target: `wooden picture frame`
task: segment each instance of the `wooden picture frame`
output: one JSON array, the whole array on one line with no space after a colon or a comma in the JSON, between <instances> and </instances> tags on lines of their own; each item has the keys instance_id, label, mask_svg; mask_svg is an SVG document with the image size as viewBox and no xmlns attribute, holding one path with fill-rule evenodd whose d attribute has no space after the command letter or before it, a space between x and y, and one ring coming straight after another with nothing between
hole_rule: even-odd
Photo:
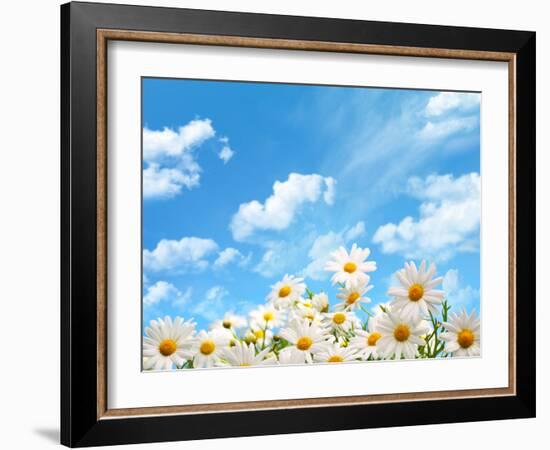
<instances>
[{"instance_id":1,"label":"wooden picture frame","mask_svg":"<svg viewBox=\"0 0 550 450\"><path fill-rule=\"evenodd\" d=\"M69 446L84 446L364 428L435 423L535 417L535 33L529 32L224 12L85 3L76 2L61 6L61 140L62 144L61 167L61 253L62 257L61 366L61 442ZM316 51L499 61L507 61L509 69L509 225L509 385L505 388L290 400L122 409L109 409L107 402L107 288L107 116L106 112L107 78L107 43L114 40Z\"/></svg>"}]
</instances>

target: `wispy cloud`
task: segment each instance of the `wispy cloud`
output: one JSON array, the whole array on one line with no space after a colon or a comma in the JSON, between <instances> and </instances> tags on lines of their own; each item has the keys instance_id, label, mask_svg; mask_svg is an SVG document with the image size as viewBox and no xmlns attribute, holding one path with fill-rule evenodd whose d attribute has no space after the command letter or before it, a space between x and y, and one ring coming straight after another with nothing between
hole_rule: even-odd
<instances>
[{"instance_id":1,"label":"wispy cloud","mask_svg":"<svg viewBox=\"0 0 550 450\"><path fill-rule=\"evenodd\" d=\"M273 194L266 199L264 203L256 200L241 204L238 211L232 218L230 226L234 239L238 241L244 240L252 235L258 230L284 230L290 225L302 206L308 203L313 204L322 199L326 204L331 205L334 201L335 180L330 177L326 177L316 174L304 175L296 173L290 173L286 181L276 181L273 186Z\"/></svg>"},{"instance_id":2,"label":"wispy cloud","mask_svg":"<svg viewBox=\"0 0 550 450\"><path fill-rule=\"evenodd\" d=\"M214 268L221 268L228 265L233 263L237 263L241 266L247 265L251 257L251 253L245 256L238 250L231 247L229 247L219 252L218 256L214 263Z\"/></svg>"},{"instance_id":3,"label":"wispy cloud","mask_svg":"<svg viewBox=\"0 0 550 450\"><path fill-rule=\"evenodd\" d=\"M478 247L471 242L477 242L479 235L480 211L480 178L478 173L472 173L455 178L451 175L430 175L425 180L415 177L411 178L408 183L408 194L420 200L418 220L408 216L402 219L398 224L388 223L379 227L373 237L373 242L380 245L383 253L399 253L408 258L423 257L429 256L434 259L442 261L451 258L456 252L469 251Z\"/></svg>"},{"instance_id":4,"label":"wispy cloud","mask_svg":"<svg viewBox=\"0 0 550 450\"><path fill-rule=\"evenodd\" d=\"M222 286L217 285L208 289L205 294L204 300L198 303L192 310L193 314L201 316L210 321L217 319L223 314L225 308L224 299L230 293Z\"/></svg>"},{"instance_id":5,"label":"wispy cloud","mask_svg":"<svg viewBox=\"0 0 550 450\"><path fill-rule=\"evenodd\" d=\"M176 307L182 307L186 306L190 299L192 294L192 289L189 288L183 293L171 283L161 280L152 285L147 287L145 294L143 297L143 303L145 307L155 307L162 302L167 302Z\"/></svg>"},{"instance_id":6,"label":"wispy cloud","mask_svg":"<svg viewBox=\"0 0 550 450\"><path fill-rule=\"evenodd\" d=\"M454 306L453 311L457 313L460 306L468 309L472 308L479 299L480 295L479 289L474 288L469 285L462 285L462 281L458 269L449 269L444 276L442 287L446 294L446 296L450 303Z\"/></svg>"},{"instance_id":7,"label":"wispy cloud","mask_svg":"<svg viewBox=\"0 0 550 450\"><path fill-rule=\"evenodd\" d=\"M427 116L440 116L451 111L459 111L461 112L470 111L478 107L480 103L481 94L476 93L441 92L436 95L432 96L427 103L425 111Z\"/></svg>"},{"instance_id":8,"label":"wispy cloud","mask_svg":"<svg viewBox=\"0 0 550 450\"><path fill-rule=\"evenodd\" d=\"M205 269L208 265L208 261L206 257L218 250L218 245L211 239L206 239L195 237L184 237L179 240L170 240L164 239L158 242L157 246L152 250L145 249L143 252L143 265L145 270L156 272L165 271L199 271Z\"/></svg>"}]
</instances>

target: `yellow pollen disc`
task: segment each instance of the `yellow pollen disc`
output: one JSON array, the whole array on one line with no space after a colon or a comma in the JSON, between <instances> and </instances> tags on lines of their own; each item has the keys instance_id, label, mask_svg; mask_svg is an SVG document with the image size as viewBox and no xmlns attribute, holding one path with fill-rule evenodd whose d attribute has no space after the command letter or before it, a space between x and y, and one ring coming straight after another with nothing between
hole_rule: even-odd
<instances>
[{"instance_id":1,"label":"yellow pollen disc","mask_svg":"<svg viewBox=\"0 0 550 450\"><path fill-rule=\"evenodd\" d=\"M353 262L350 261L345 264L343 268L345 272L350 273L350 274L356 271L357 269L357 265Z\"/></svg>"},{"instance_id":2,"label":"yellow pollen disc","mask_svg":"<svg viewBox=\"0 0 550 450\"><path fill-rule=\"evenodd\" d=\"M205 355L209 355L215 351L216 346L213 340L206 340L201 344L200 348L200 352Z\"/></svg>"},{"instance_id":3,"label":"yellow pollen disc","mask_svg":"<svg viewBox=\"0 0 550 450\"><path fill-rule=\"evenodd\" d=\"M462 348L466 348L470 347L473 343L475 338L474 335L471 330L467 329L463 329L459 334L458 332L457 341Z\"/></svg>"},{"instance_id":4,"label":"yellow pollen disc","mask_svg":"<svg viewBox=\"0 0 550 450\"><path fill-rule=\"evenodd\" d=\"M310 301L304 301L303 304L303 306L310 308L312 307L312 305Z\"/></svg>"},{"instance_id":5,"label":"yellow pollen disc","mask_svg":"<svg viewBox=\"0 0 550 450\"><path fill-rule=\"evenodd\" d=\"M254 334L256 338L257 339L262 339L264 337L264 333L263 330L259 329L255 331L254 330Z\"/></svg>"},{"instance_id":6,"label":"yellow pollen disc","mask_svg":"<svg viewBox=\"0 0 550 450\"><path fill-rule=\"evenodd\" d=\"M274 314L272 312L268 311L263 314L263 318L266 322L271 321L274 319Z\"/></svg>"},{"instance_id":7,"label":"yellow pollen disc","mask_svg":"<svg viewBox=\"0 0 550 450\"><path fill-rule=\"evenodd\" d=\"M222 323L223 327L227 329L230 329L232 325L231 321L227 320L224 320Z\"/></svg>"},{"instance_id":8,"label":"yellow pollen disc","mask_svg":"<svg viewBox=\"0 0 550 450\"><path fill-rule=\"evenodd\" d=\"M308 320L313 321L315 317L314 318L314 313L311 311L306 311L305 316L305 318L310 319Z\"/></svg>"},{"instance_id":9,"label":"yellow pollen disc","mask_svg":"<svg viewBox=\"0 0 550 450\"><path fill-rule=\"evenodd\" d=\"M381 334L377 332L374 332L370 334L367 340L368 345L371 346L375 346L378 340L380 339L381 335Z\"/></svg>"},{"instance_id":10,"label":"yellow pollen disc","mask_svg":"<svg viewBox=\"0 0 550 450\"><path fill-rule=\"evenodd\" d=\"M284 298L288 296L292 292L292 288L288 285L285 285L280 288L279 293L278 292L279 297Z\"/></svg>"},{"instance_id":11,"label":"yellow pollen disc","mask_svg":"<svg viewBox=\"0 0 550 450\"><path fill-rule=\"evenodd\" d=\"M339 355L334 355L328 358L327 362L332 363L339 363L344 361L343 357Z\"/></svg>"},{"instance_id":12,"label":"yellow pollen disc","mask_svg":"<svg viewBox=\"0 0 550 450\"><path fill-rule=\"evenodd\" d=\"M424 289L422 285L418 284L414 284L409 287L408 292L408 296L411 301L415 301L415 302L419 300L423 297L424 293Z\"/></svg>"},{"instance_id":13,"label":"yellow pollen disc","mask_svg":"<svg viewBox=\"0 0 550 450\"><path fill-rule=\"evenodd\" d=\"M166 339L162 341L161 341L159 345L159 351L162 355L167 357L168 356L172 355L176 350L177 349L177 345L175 341L171 339Z\"/></svg>"},{"instance_id":14,"label":"yellow pollen disc","mask_svg":"<svg viewBox=\"0 0 550 450\"><path fill-rule=\"evenodd\" d=\"M344 323L346 319L346 315L343 313L335 313L333 317L333 322L337 324L338 325L340 325Z\"/></svg>"},{"instance_id":15,"label":"yellow pollen disc","mask_svg":"<svg viewBox=\"0 0 550 450\"><path fill-rule=\"evenodd\" d=\"M355 303L360 297L360 294L356 292L352 292L348 295L347 300L347 304L351 305Z\"/></svg>"},{"instance_id":16,"label":"yellow pollen disc","mask_svg":"<svg viewBox=\"0 0 550 450\"><path fill-rule=\"evenodd\" d=\"M248 332L245 337L245 341L247 344L256 343L257 339L256 335L254 333Z\"/></svg>"},{"instance_id":17,"label":"yellow pollen disc","mask_svg":"<svg viewBox=\"0 0 550 450\"><path fill-rule=\"evenodd\" d=\"M303 336L298 339L296 343L296 347L300 350L305 351L309 349L313 343L312 339L307 336Z\"/></svg>"},{"instance_id":18,"label":"yellow pollen disc","mask_svg":"<svg viewBox=\"0 0 550 450\"><path fill-rule=\"evenodd\" d=\"M242 367L250 366L250 364L248 363L243 363L239 365Z\"/></svg>"},{"instance_id":19,"label":"yellow pollen disc","mask_svg":"<svg viewBox=\"0 0 550 450\"><path fill-rule=\"evenodd\" d=\"M394 330L394 336L397 341L401 342L405 341L409 338L410 334L410 330L408 326L404 324L399 324Z\"/></svg>"}]
</instances>

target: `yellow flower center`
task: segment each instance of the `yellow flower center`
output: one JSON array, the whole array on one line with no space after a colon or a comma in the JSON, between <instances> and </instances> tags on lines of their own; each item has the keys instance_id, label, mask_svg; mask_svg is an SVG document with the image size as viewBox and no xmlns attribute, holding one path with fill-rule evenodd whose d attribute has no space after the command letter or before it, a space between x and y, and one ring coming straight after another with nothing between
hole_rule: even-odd
<instances>
[{"instance_id":1,"label":"yellow flower center","mask_svg":"<svg viewBox=\"0 0 550 450\"><path fill-rule=\"evenodd\" d=\"M332 363L340 363L344 361L343 357L339 355L331 355L327 361L327 362Z\"/></svg>"},{"instance_id":2,"label":"yellow flower center","mask_svg":"<svg viewBox=\"0 0 550 450\"><path fill-rule=\"evenodd\" d=\"M409 338L410 334L410 330L408 326L404 324L399 324L394 330L394 336L397 341L401 342L405 341Z\"/></svg>"},{"instance_id":3,"label":"yellow flower center","mask_svg":"<svg viewBox=\"0 0 550 450\"><path fill-rule=\"evenodd\" d=\"M424 293L424 289L422 285L418 284L414 284L409 287L408 292L408 296L410 300L415 302L419 300L423 297Z\"/></svg>"},{"instance_id":4,"label":"yellow flower center","mask_svg":"<svg viewBox=\"0 0 550 450\"><path fill-rule=\"evenodd\" d=\"M229 329L233 326L232 325L231 321L227 320L224 320L222 323L223 327L227 329Z\"/></svg>"},{"instance_id":5,"label":"yellow flower center","mask_svg":"<svg viewBox=\"0 0 550 450\"><path fill-rule=\"evenodd\" d=\"M338 325L340 325L344 323L346 319L346 315L343 313L335 313L333 317L333 322Z\"/></svg>"},{"instance_id":6,"label":"yellow flower center","mask_svg":"<svg viewBox=\"0 0 550 450\"><path fill-rule=\"evenodd\" d=\"M216 346L213 340L206 340L204 341L203 341L200 347L200 352L205 355L209 355L215 351Z\"/></svg>"},{"instance_id":7,"label":"yellow flower center","mask_svg":"<svg viewBox=\"0 0 550 450\"><path fill-rule=\"evenodd\" d=\"M308 308L311 308L312 307L312 303L309 301L304 301L303 303L303 307L304 306Z\"/></svg>"},{"instance_id":8,"label":"yellow flower center","mask_svg":"<svg viewBox=\"0 0 550 450\"><path fill-rule=\"evenodd\" d=\"M312 339L307 336L303 336L298 339L296 343L296 347L300 350L305 351L309 349L313 343Z\"/></svg>"},{"instance_id":9,"label":"yellow flower center","mask_svg":"<svg viewBox=\"0 0 550 450\"><path fill-rule=\"evenodd\" d=\"M250 332L248 332L245 337L245 341L247 344L256 343L257 339L256 335L254 333Z\"/></svg>"},{"instance_id":10,"label":"yellow flower center","mask_svg":"<svg viewBox=\"0 0 550 450\"><path fill-rule=\"evenodd\" d=\"M240 366L242 367L246 367L251 365L248 363L241 363Z\"/></svg>"},{"instance_id":11,"label":"yellow flower center","mask_svg":"<svg viewBox=\"0 0 550 450\"><path fill-rule=\"evenodd\" d=\"M313 321L315 319L314 312L310 310L306 310L304 314L304 317L311 321Z\"/></svg>"},{"instance_id":12,"label":"yellow flower center","mask_svg":"<svg viewBox=\"0 0 550 450\"><path fill-rule=\"evenodd\" d=\"M343 268L345 272L350 273L350 274L356 271L357 269L357 265L353 262L350 261L345 264Z\"/></svg>"},{"instance_id":13,"label":"yellow flower center","mask_svg":"<svg viewBox=\"0 0 550 450\"><path fill-rule=\"evenodd\" d=\"M347 299L347 303L348 305L352 305L360 298L360 294L356 292L352 292L348 295Z\"/></svg>"},{"instance_id":14,"label":"yellow flower center","mask_svg":"<svg viewBox=\"0 0 550 450\"><path fill-rule=\"evenodd\" d=\"M254 334L256 338L257 339L262 339L264 336L264 331L260 329L259 329L255 331L254 330Z\"/></svg>"},{"instance_id":15,"label":"yellow flower center","mask_svg":"<svg viewBox=\"0 0 550 450\"><path fill-rule=\"evenodd\" d=\"M375 346L378 340L380 339L381 335L381 334L377 332L374 332L370 334L367 340L368 345L371 346Z\"/></svg>"},{"instance_id":16,"label":"yellow flower center","mask_svg":"<svg viewBox=\"0 0 550 450\"><path fill-rule=\"evenodd\" d=\"M263 318L266 322L272 321L274 318L274 316L273 312L269 311L265 312L264 311Z\"/></svg>"},{"instance_id":17,"label":"yellow flower center","mask_svg":"<svg viewBox=\"0 0 550 450\"><path fill-rule=\"evenodd\" d=\"M474 335L471 330L467 329L463 329L459 334L458 332L457 341L462 348L466 348L470 347L473 343L475 338Z\"/></svg>"},{"instance_id":18,"label":"yellow flower center","mask_svg":"<svg viewBox=\"0 0 550 450\"><path fill-rule=\"evenodd\" d=\"M292 292L292 288L288 285L285 285L280 288L279 293L278 292L279 297L284 298L288 296Z\"/></svg>"},{"instance_id":19,"label":"yellow flower center","mask_svg":"<svg viewBox=\"0 0 550 450\"><path fill-rule=\"evenodd\" d=\"M161 341L159 345L159 352L164 356L169 356L176 352L177 346L176 342L174 340L170 339L166 339L162 341Z\"/></svg>"}]
</instances>

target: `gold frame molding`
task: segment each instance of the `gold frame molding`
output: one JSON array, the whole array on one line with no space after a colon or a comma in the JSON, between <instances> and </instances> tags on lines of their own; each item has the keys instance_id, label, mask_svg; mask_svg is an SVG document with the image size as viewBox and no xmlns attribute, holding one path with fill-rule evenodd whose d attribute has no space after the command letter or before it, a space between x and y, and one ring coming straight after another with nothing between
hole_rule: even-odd
<instances>
[{"instance_id":1,"label":"gold frame molding","mask_svg":"<svg viewBox=\"0 0 550 450\"><path fill-rule=\"evenodd\" d=\"M313 407L342 406L349 405L485 397L510 396L516 395L516 234L516 169L515 164L516 146L515 142L516 118L516 57L515 53L379 45L239 37L233 36L186 34L103 29L97 29L97 337L97 419L113 419L132 416L141 416L210 413ZM296 399L155 407L109 409L107 403L107 221L107 46L108 40L134 41L162 43L204 45L349 53L373 54L398 56L443 58L508 62L509 83L509 222L508 226L509 266L509 325L509 354L508 387L500 388L440 391L413 393Z\"/></svg>"}]
</instances>

